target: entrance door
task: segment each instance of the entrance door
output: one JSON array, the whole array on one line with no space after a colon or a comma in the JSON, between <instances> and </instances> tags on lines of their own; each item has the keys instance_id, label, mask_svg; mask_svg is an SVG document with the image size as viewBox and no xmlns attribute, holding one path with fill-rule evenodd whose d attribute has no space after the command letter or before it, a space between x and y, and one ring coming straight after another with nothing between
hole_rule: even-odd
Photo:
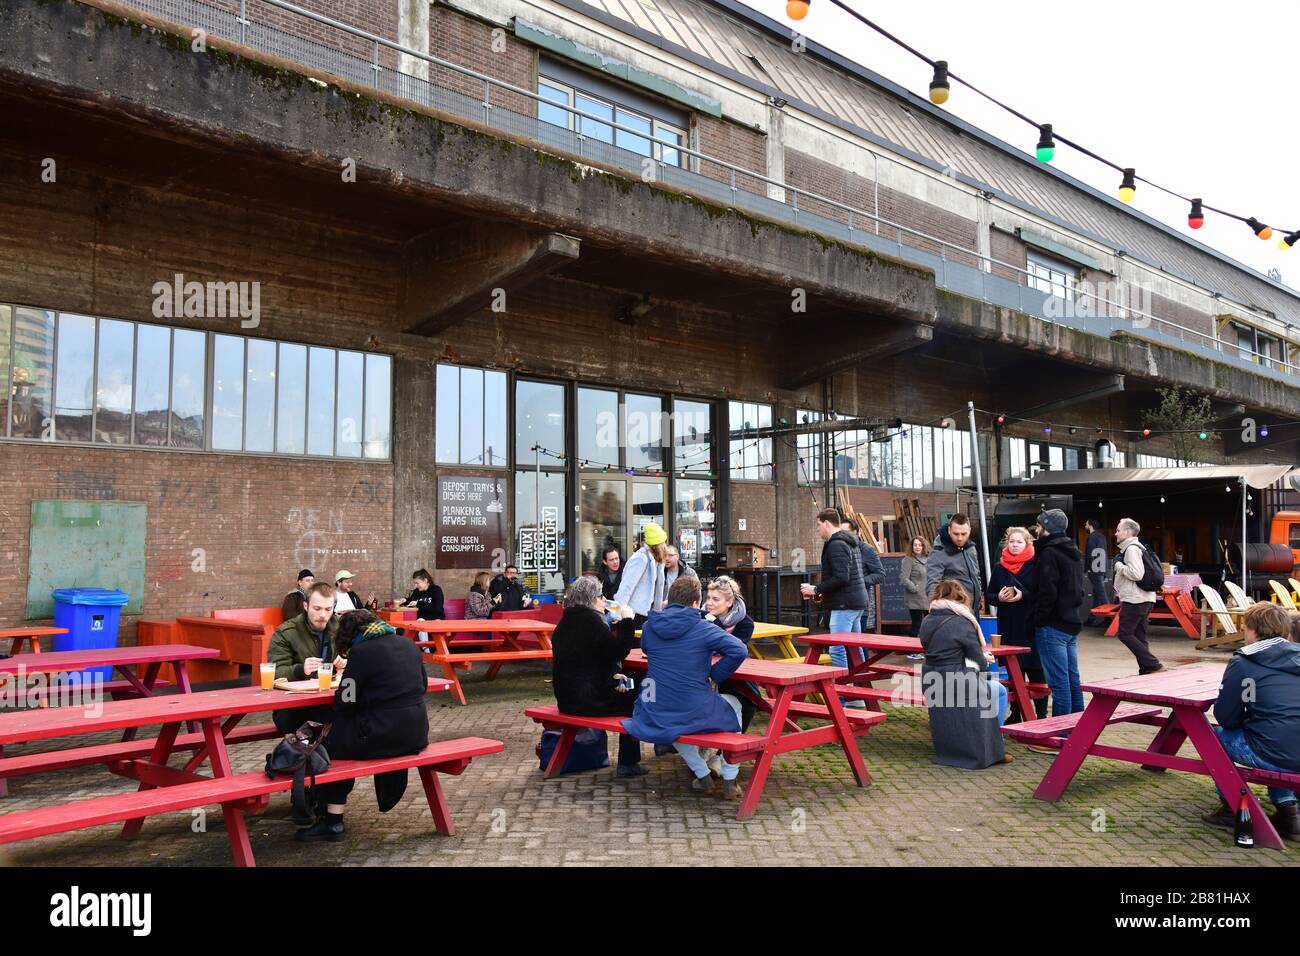
<instances>
[{"instance_id":1,"label":"entrance door","mask_svg":"<svg viewBox=\"0 0 1300 956\"><path fill-rule=\"evenodd\" d=\"M641 545L646 524L653 522L668 530L666 523L666 482L663 478L613 477L605 473L581 475L580 480L580 510L579 543L582 572L594 571L599 564L603 548L611 545L617 548L624 562Z\"/></svg>"}]
</instances>

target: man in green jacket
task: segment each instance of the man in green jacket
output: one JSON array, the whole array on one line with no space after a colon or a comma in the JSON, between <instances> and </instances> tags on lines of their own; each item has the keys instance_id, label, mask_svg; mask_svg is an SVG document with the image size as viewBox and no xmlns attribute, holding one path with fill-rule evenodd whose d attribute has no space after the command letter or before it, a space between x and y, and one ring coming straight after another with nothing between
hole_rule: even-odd
<instances>
[{"instance_id":1,"label":"man in green jacket","mask_svg":"<svg viewBox=\"0 0 1300 956\"><path fill-rule=\"evenodd\" d=\"M336 596L334 587L321 581L308 590L304 612L283 622L274 632L268 648L268 661L276 666L276 679L284 678L293 681L303 680L316 675L322 660L332 660L335 673L341 673L347 662L338 656L336 640L338 624L334 614ZM282 732L290 733L306 721L314 720L324 722L332 720L334 709L327 707L281 709L274 712L273 721Z\"/></svg>"}]
</instances>

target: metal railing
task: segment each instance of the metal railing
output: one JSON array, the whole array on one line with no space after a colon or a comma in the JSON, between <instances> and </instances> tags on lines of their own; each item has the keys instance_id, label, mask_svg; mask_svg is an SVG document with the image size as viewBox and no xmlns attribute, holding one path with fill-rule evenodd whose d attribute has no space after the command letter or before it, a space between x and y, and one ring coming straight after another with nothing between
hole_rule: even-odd
<instances>
[{"instance_id":1,"label":"metal railing","mask_svg":"<svg viewBox=\"0 0 1300 956\"><path fill-rule=\"evenodd\" d=\"M1179 342L1184 348L1290 382L1300 373L1300 367L1280 358L1248 350L1115 299L1086 292L1071 301L1033 287L1036 277L1026 268L841 201L708 154L700 150L546 98L537 93L282 0L256 0L261 4L345 33L369 48L368 60L312 39L252 21L248 15L249 0L238 0L238 14L198 0L122 0L129 5L184 26L235 39L243 45L325 71L337 76L537 142L559 151L637 173L646 181L685 189L726 204L935 269L938 287L1033 315L1045 321L1109 337L1117 332L1141 335L1149 330L1154 342ZM481 99L383 65L381 53L384 49L482 84ZM664 151L693 160L694 171L614 144L619 132ZM918 169L820 127L807 124L819 135L832 136L871 156L874 167L882 158L917 174ZM573 128L556 126L536 116L539 104L571 115ZM533 112L525 115L492 100L493 90L529 101ZM582 133L583 120L609 131L608 140ZM1175 278L1126 257L1125 262L1172 282ZM726 172L725 181L697 171L706 164ZM824 206L843 215L843 221L809 210ZM879 175L875 175L873 204L878 208ZM769 187L760 193L746 187L754 181ZM1222 296L1188 286L1204 296L1223 301ZM958 185L946 177L930 176L955 189ZM997 274L996 269L1013 274L1015 282ZM789 202L769 196L772 191L789 198ZM1101 305L1114 314L1095 315ZM920 244L935 246L937 255Z\"/></svg>"}]
</instances>

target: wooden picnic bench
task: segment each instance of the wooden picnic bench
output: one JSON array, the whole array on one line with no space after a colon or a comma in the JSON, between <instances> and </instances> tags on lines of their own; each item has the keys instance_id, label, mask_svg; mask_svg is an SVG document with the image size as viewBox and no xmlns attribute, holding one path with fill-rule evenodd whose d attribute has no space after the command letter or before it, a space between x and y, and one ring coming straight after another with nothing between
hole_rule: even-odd
<instances>
[{"instance_id":1,"label":"wooden picnic bench","mask_svg":"<svg viewBox=\"0 0 1300 956\"><path fill-rule=\"evenodd\" d=\"M96 716L74 708L55 708L0 714L0 743L19 743L102 731L162 724L156 739L82 748L90 753L58 752L41 769L103 762L113 773L139 781L139 791L63 803L0 815L0 844L118 822L125 823L123 837L134 836L148 816L220 803L235 863L241 866L255 865L244 815L266 808L271 794L291 789L291 778L269 779L263 771L234 774L227 745L241 740L262 739L264 724L249 734L235 733L241 718L260 711L329 705L335 691L297 693L248 687L207 692L107 702ZM414 755L368 760L337 761L316 780L322 783L410 768L418 770L438 833L452 833L452 821L436 774L460 774L474 757L503 751L503 742L474 737L431 743ZM173 752L197 750L180 769L167 766ZM181 736L181 724L192 721L200 723L202 734ZM432 677L428 690L449 690L450 682ZM196 772L205 762L210 765L211 777ZM0 759L0 769L7 760L24 761L23 757Z\"/></svg>"},{"instance_id":2,"label":"wooden picnic bench","mask_svg":"<svg viewBox=\"0 0 1300 956\"><path fill-rule=\"evenodd\" d=\"M29 643L29 653L40 653L42 649L41 644L41 637L52 637L69 633L67 628L48 626L22 626L10 628L0 629L0 639L9 639L11 643L7 653L15 655L21 653L24 642Z\"/></svg>"},{"instance_id":3,"label":"wooden picnic bench","mask_svg":"<svg viewBox=\"0 0 1300 956\"><path fill-rule=\"evenodd\" d=\"M849 663L848 676L835 688L841 697L865 700L869 709L879 710L882 702L925 707L923 696L895 688L877 688L872 686L876 681L894 678L899 675L917 677L920 671L919 667L883 663L884 659L894 654L911 654L924 653L919 637L852 632L842 632L807 636L802 639L809 646L806 661L813 663L831 646L844 646ZM1020 646L1000 645L986 647L1007 670L1008 678L999 680L1008 688L1010 699L1016 703L1023 718L1034 714L1033 699L1051 696L1047 684L1026 682L1017 657L1030 649Z\"/></svg>"},{"instance_id":4,"label":"wooden picnic bench","mask_svg":"<svg viewBox=\"0 0 1300 956\"><path fill-rule=\"evenodd\" d=\"M550 636L556 625L529 619L406 621L402 623L409 636L416 637L422 633L429 635L429 640L415 640L418 646L433 649L428 659L442 668L445 677L451 684L453 693L462 705L467 703L456 671L477 662L489 664L486 680L493 679L505 663L527 660L552 660ZM521 646L519 639L524 634L535 635L541 646L535 649ZM477 644L484 650L464 649ZM451 642L450 636L455 634L458 640Z\"/></svg>"},{"instance_id":5,"label":"wooden picnic bench","mask_svg":"<svg viewBox=\"0 0 1300 956\"><path fill-rule=\"evenodd\" d=\"M836 679L847 673L843 668L745 659L730 680L738 684L753 683L768 693L749 695L758 708L769 716L765 734L723 732L685 735L677 742L722 750L728 762L756 761L735 816L742 821L754 814L774 758L779 754L830 743L839 743L861 788L870 785L870 777L855 740L887 717L882 713L845 711L833 694L824 707L797 699L815 691L826 692ZM545 773L548 778L562 769L578 730L588 727L621 734L621 718L569 715L552 705L525 709L525 714L548 729L561 730L561 737ZM623 662L626 670L647 671L649 663L641 649L634 649ZM821 726L803 730L797 722L800 717L828 721Z\"/></svg>"},{"instance_id":6,"label":"wooden picnic bench","mask_svg":"<svg viewBox=\"0 0 1300 956\"><path fill-rule=\"evenodd\" d=\"M1002 732L1014 739L1061 748L1033 795L1036 799L1058 801L1088 756L1132 762L1153 770L1170 769L1209 775L1221 792L1233 801L1245 786L1257 844L1281 850L1286 847L1247 784L1252 783L1300 789L1300 773L1289 774L1235 766L1216 736L1206 714L1216 701L1223 674L1223 665L1200 664L1082 685L1082 689L1092 695L1083 712L1003 727ZM1121 723L1147 724L1158 728L1153 740L1145 750L1099 743L1099 737L1106 727ZM1179 749L1190 740L1200 759L1178 755Z\"/></svg>"},{"instance_id":7,"label":"wooden picnic bench","mask_svg":"<svg viewBox=\"0 0 1300 956\"><path fill-rule=\"evenodd\" d=\"M1189 639L1200 640L1200 612L1189 592L1178 587L1165 585L1157 595L1155 603L1147 619L1151 623L1180 627ZM1110 603L1091 608L1090 613L1097 618L1109 619L1109 623L1104 633L1110 638L1118 635L1120 603Z\"/></svg>"},{"instance_id":8,"label":"wooden picnic bench","mask_svg":"<svg viewBox=\"0 0 1300 956\"><path fill-rule=\"evenodd\" d=\"M180 692L185 693L192 691L187 671L187 662L215 658L218 652L211 648L182 645L156 645L147 647L118 647L21 654L0 660L0 675L12 675L15 680L26 681L26 675L68 673L90 667L108 666L118 671L122 678L104 682L98 690L116 700L151 696L171 683L158 679L163 665L173 666ZM7 795L7 772L0 770L0 797ZM124 733L124 742L133 739L138 729L129 727ZM144 676L137 675L131 668L145 666ZM0 743L0 765L4 764L4 747ZM95 693L95 685L87 683L86 688Z\"/></svg>"}]
</instances>

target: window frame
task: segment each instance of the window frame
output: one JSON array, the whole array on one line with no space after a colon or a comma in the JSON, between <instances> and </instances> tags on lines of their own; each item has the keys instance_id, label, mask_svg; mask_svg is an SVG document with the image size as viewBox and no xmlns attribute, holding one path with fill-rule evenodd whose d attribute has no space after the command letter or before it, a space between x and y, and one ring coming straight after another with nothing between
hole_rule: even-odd
<instances>
[{"instance_id":1,"label":"window frame","mask_svg":"<svg viewBox=\"0 0 1300 956\"><path fill-rule=\"evenodd\" d=\"M683 151L689 147L689 134L687 130L616 98L553 77L545 73L543 68L538 70L535 91L539 99L534 101L536 105L534 115L540 122L550 122L541 116L542 100L558 106L554 100L545 99L540 88L543 84L566 95L565 110L567 125L563 127L583 138L589 138L590 134L582 133L580 126L581 117L572 111L577 109L576 97L580 95L611 108L612 123L617 123L620 110L649 122L651 154L648 158L679 168L688 168L689 155ZM679 138L677 163L667 163L663 158L664 146L655 140L665 138L660 134L665 131L676 134ZM644 155L618 143L618 136L621 131L610 126L612 138L608 145L639 155ZM643 134L623 133L628 136Z\"/></svg>"},{"instance_id":2,"label":"window frame","mask_svg":"<svg viewBox=\"0 0 1300 956\"><path fill-rule=\"evenodd\" d=\"M1082 268L1032 249L1026 249L1026 262L1027 285L1033 289L1071 302L1075 301L1082 276ZM1058 287L1063 290L1063 295L1056 291ZM1060 276L1060 281L1055 277Z\"/></svg>"}]
</instances>

